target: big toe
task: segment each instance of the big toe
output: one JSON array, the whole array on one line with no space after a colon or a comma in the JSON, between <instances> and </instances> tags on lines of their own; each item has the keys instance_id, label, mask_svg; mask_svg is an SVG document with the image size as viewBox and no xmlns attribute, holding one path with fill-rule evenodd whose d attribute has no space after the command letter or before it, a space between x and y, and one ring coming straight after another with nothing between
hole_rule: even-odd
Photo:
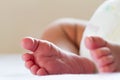
<instances>
[{"instance_id":1,"label":"big toe","mask_svg":"<svg viewBox=\"0 0 120 80\"><path fill-rule=\"evenodd\" d=\"M22 47L26 49L34 52L38 45L38 40L30 37L26 37L25 39L24 37L21 43Z\"/></svg>"},{"instance_id":2,"label":"big toe","mask_svg":"<svg viewBox=\"0 0 120 80\"><path fill-rule=\"evenodd\" d=\"M85 44L88 49L95 49L100 47L104 47L107 46L107 42L103 39L99 37L95 37L91 36L90 37L86 37L85 40Z\"/></svg>"}]
</instances>

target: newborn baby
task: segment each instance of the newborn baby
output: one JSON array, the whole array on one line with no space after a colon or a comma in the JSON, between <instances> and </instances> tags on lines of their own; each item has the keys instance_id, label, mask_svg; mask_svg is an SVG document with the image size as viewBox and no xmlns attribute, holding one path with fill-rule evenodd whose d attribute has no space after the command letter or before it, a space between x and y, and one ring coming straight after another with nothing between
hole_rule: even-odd
<instances>
[{"instance_id":1,"label":"newborn baby","mask_svg":"<svg viewBox=\"0 0 120 80\"><path fill-rule=\"evenodd\" d=\"M33 38L29 37L23 38L22 43L23 48L24 48L31 51L32 52L25 53L23 56L23 60L25 61L25 65L33 74L37 75L41 75L62 74L83 74L94 73L99 72L97 73L115 72L119 72L120 70L119 62L120 56L120 47L119 42L120 38L116 36L119 34L119 28L118 30L120 21L119 14L119 9L120 1L118 0L108 0L102 5L101 5L88 23L79 20L71 19L63 19L56 21L49 25L48 26L45 30L40 39Z\"/></svg>"}]
</instances>

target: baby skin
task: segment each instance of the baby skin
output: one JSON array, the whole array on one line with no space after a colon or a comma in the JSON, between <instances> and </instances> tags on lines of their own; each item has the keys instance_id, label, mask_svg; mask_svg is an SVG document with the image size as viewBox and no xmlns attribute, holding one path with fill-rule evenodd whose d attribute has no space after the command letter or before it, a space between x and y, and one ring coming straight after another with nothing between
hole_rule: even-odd
<instances>
[{"instance_id":1,"label":"baby skin","mask_svg":"<svg viewBox=\"0 0 120 80\"><path fill-rule=\"evenodd\" d=\"M65 52L53 44L49 42L44 40L40 40L27 37L29 38L24 38L22 42L23 47L28 50L32 51L32 53L25 53L23 56L23 58L25 62L26 67L34 74L37 75L42 75L59 74L80 74L91 73L95 73L96 68L97 68L98 72L102 73L111 72L119 72L120 70L120 64L119 60L120 54L119 55L120 50L120 46L111 44L107 42L101 38L97 37L87 37L85 40L86 47L89 49L92 56L95 62L94 63L88 59L79 56L74 54L66 54L69 52ZM96 67L95 66L96 64Z\"/></svg>"},{"instance_id":2,"label":"baby skin","mask_svg":"<svg viewBox=\"0 0 120 80\"><path fill-rule=\"evenodd\" d=\"M26 53L23 55L23 59L25 62L25 66L35 75L42 75L59 74L71 74L92 73L94 72L95 68L94 63L89 60L83 57L77 56L77 55L66 51L66 52L62 50L53 44L45 40L40 40L33 38L27 37L22 40L22 46L26 49L32 51L31 53Z\"/></svg>"},{"instance_id":3,"label":"baby skin","mask_svg":"<svg viewBox=\"0 0 120 80\"><path fill-rule=\"evenodd\" d=\"M91 56L92 54L93 60L96 62L94 62L97 68L98 72L106 73L107 72L120 72L120 60L119 62L120 58L120 45L115 44L111 43L110 43L99 37L87 37L85 40L85 44L88 49L89 49Z\"/></svg>"}]
</instances>

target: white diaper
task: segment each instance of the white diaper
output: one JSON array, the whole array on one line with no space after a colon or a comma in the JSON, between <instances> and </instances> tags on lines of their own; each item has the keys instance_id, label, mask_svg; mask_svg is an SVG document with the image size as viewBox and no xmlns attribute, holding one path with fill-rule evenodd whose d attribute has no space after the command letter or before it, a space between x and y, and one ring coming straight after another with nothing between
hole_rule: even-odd
<instances>
[{"instance_id":1,"label":"white diaper","mask_svg":"<svg viewBox=\"0 0 120 80\"><path fill-rule=\"evenodd\" d=\"M84 44L84 38L87 36L99 36L105 39L106 40L119 44L120 44L120 0L106 0L97 10L94 14L93 16L89 22L87 27L84 33L81 45L80 44L81 48L80 50L81 56L82 56L86 57L90 59L92 59L90 54L88 50L86 48Z\"/></svg>"}]
</instances>

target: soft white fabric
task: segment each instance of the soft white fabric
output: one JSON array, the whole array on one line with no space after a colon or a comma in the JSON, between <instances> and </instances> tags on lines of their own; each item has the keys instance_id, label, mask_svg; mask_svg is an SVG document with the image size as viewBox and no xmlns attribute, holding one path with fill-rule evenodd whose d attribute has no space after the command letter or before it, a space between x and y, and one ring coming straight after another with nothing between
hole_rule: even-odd
<instances>
[{"instance_id":1,"label":"soft white fabric","mask_svg":"<svg viewBox=\"0 0 120 80\"><path fill-rule=\"evenodd\" d=\"M75 75L71 74L57 75L41 76L35 76L30 73L29 70L28 70L24 67L24 63L21 58L21 55L0 55L0 80L118 80L120 79L120 75L119 73L117 74L92 74L94 75L90 74L92 75L88 74L89 75L81 74L75 74L77 75L73 74Z\"/></svg>"}]
</instances>

